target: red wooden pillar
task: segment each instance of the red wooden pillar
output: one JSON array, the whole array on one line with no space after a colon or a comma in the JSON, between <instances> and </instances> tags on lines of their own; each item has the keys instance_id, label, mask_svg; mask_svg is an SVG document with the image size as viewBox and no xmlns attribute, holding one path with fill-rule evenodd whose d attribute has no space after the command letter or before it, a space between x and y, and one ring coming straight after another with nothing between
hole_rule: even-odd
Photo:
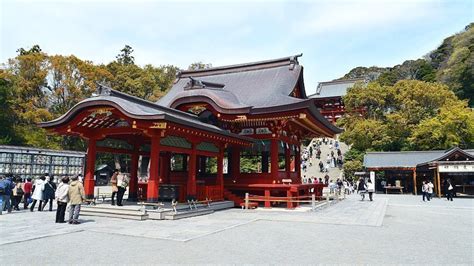
<instances>
[{"instance_id":1,"label":"red wooden pillar","mask_svg":"<svg viewBox=\"0 0 474 266\"><path fill-rule=\"evenodd\" d=\"M279 179L278 178L278 172L279 168L278 163L279 141L276 139L271 139L271 149L270 153L271 161L271 176L273 180Z\"/></svg>"},{"instance_id":2,"label":"red wooden pillar","mask_svg":"<svg viewBox=\"0 0 474 266\"><path fill-rule=\"evenodd\" d=\"M289 147L286 147L290 145L286 143L285 144L285 164L286 178L290 178L292 176L290 175L291 169L291 156Z\"/></svg>"},{"instance_id":3,"label":"red wooden pillar","mask_svg":"<svg viewBox=\"0 0 474 266\"><path fill-rule=\"evenodd\" d=\"M137 197L138 179L138 173L139 151L139 147L136 145L132 154L131 155L130 177L129 193L128 200L129 201L137 201Z\"/></svg>"},{"instance_id":4,"label":"red wooden pillar","mask_svg":"<svg viewBox=\"0 0 474 266\"><path fill-rule=\"evenodd\" d=\"M291 200L292 198L292 192L289 190L287 190L287 196L288 200ZM289 201L287 203L287 207L288 209L292 209L293 207L293 203Z\"/></svg>"},{"instance_id":5,"label":"red wooden pillar","mask_svg":"<svg viewBox=\"0 0 474 266\"><path fill-rule=\"evenodd\" d=\"M264 206L266 208L270 208L271 206L270 197L271 193L270 195L270 189L265 189L264 194L265 199Z\"/></svg>"},{"instance_id":6,"label":"red wooden pillar","mask_svg":"<svg viewBox=\"0 0 474 266\"><path fill-rule=\"evenodd\" d=\"M90 138L88 143L87 156L86 171L84 181L84 185L85 195L87 199L93 199L94 197L94 188L95 184L94 175L95 170L96 148L96 139L95 139Z\"/></svg>"},{"instance_id":7,"label":"red wooden pillar","mask_svg":"<svg viewBox=\"0 0 474 266\"><path fill-rule=\"evenodd\" d=\"M224 189L223 170L223 169L224 149L220 147L219 152L217 159L217 182L216 182L219 186L220 187L221 199L225 198L224 197L224 193L223 195Z\"/></svg>"},{"instance_id":8,"label":"red wooden pillar","mask_svg":"<svg viewBox=\"0 0 474 266\"><path fill-rule=\"evenodd\" d=\"M153 135L151 138L150 164L149 177L147 187L147 202L158 202L159 182L159 168L160 146L160 141L161 137L157 135Z\"/></svg>"},{"instance_id":9,"label":"red wooden pillar","mask_svg":"<svg viewBox=\"0 0 474 266\"><path fill-rule=\"evenodd\" d=\"M300 146L298 143L297 150L295 154L295 167L297 174L297 180L293 180L294 183L296 183L300 184L301 182L301 157Z\"/></svg>"},{"instance_id":10,"label":"red wooden pillar","mask_svg":"<svg viewBox=\"0 0 474 266\"><path fill-rule=\"evenodd\" d=\"M187 189L187 196L190 197L195 197L197 196L196 191L197 193L196 174L197 155L196 152L196 144L192 142L192 147L191 152L189 156L189 168L188 172Z\"/></svg>"}]
</instances>

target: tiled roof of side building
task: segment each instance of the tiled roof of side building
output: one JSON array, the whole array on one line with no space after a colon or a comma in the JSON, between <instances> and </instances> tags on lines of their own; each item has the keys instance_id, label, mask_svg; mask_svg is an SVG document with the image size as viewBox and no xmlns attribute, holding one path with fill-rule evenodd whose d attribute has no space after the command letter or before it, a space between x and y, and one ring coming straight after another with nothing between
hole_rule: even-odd
<instances>
[{"instance_id":1,"label":"tiled roof of side building","mask_svg":"<svg viewBox=\"0 0 474 266\"><path fill-rule=\"evenodd\" d=\"M367 168L401 168L403 167L408 168L412 168L418 165L434 161L444 156L448 153L454 149L448 150L419 151L384 152L367 152L364 157L364 161L363 165ZM465 152L474 156L474 150L462 150Z\"/></svg>"},{"instance_id":2,"label":"tiled roof of side building","mask_svg":"<svg viewBox=\"0 0 474 266\"><path fill-rule=\"evenodd\" d=\"M308 96L310 98L320 98L341 97L345 95L346 95L348 89L358 82L365 82L365 79L361 78L357 79L336 80L325 82L320 82L318 85L316 93Z\"/></svg>"},{"instance_id":3,"label":"tiled roof of side building","mask_svg":"<svg viewBox=\"0 0 474 266\"><path fill-rule=\"evenodd\" d=\"M176 82L170 91L163 97L157 101L157 104L169 107L175 107L183 101L182 99L190 96L200 97L204 100L208 99L210 103L213 102L224 111L234 109L243 109L260 108L297 103L303 101L306 97L304 90L303 77L303 67L299 64L297 59L300 55L277 59L236 65L189 71L183 71L179 74ZM223 86L215 89L211 86L205 86L192 90L189 85L193 79L201 81L202 83L220 84ZM302 99L289 96L297 85L299 85L302 95Z\"/></svg>"}]
</instances>

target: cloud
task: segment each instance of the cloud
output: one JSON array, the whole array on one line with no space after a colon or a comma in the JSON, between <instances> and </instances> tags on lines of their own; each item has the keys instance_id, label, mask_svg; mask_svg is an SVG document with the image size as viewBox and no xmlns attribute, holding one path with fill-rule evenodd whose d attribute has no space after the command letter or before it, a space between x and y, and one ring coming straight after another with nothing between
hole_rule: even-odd
<instances>
[{"instance_id":1,"label":"cloud","mask_svg":"<svg viewBox=\"0 0 474 266\"><path fill-rule=\"evenodd\" d=\"M310 6L308 12L306 12L302 19L297 21L293 25L293 29L297 35L314 35L332 33L341 33L365 31L377 28L381 28L410 23L428 16L435 16L432 3L425 1L385 1L363 0L361 1L332 1L330 2L326 1L319 4Z\"/></svg>"}]
</instances>

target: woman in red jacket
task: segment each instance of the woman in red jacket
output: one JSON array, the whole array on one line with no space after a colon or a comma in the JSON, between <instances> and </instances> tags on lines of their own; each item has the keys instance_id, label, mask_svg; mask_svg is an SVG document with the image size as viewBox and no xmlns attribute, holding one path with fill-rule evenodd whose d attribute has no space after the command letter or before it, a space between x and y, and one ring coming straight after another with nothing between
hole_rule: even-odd
<instances>
[{"instance_id":1,"label":"woman in red jacket","mask_svg":"<svg viewBox=\"0 0 474 266\"><path fill-rule=\"evenodd\" d=\"M27 178L27 179L23 186L24 196L23 194L24 200L24 209L27 209L29 204L29 201L31 197L32 187L32 180L31 178Z\"/></svg>"}]
</instances>

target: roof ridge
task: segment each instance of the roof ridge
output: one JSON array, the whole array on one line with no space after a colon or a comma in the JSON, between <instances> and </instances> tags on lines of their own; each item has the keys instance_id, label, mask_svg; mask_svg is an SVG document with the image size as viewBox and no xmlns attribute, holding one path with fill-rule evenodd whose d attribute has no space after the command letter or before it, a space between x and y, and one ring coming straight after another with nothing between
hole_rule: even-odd
<instances>
[{"instance_id":1,"label":"roof ridge","mask_svg":"<svg viewBox=\"0 0 474 266\"><path fill-rule=\"evenodd\" d=\"M192 114L175 109L160 105L159 105L155 103L130 94L124 93L102 84L98 84L99 88L99 94L96 96L113 96L133 101L133 102L137 102L148 105L150 107L154 108L158 110L164 110L168 112L171 112L176 114L188 116L188 117L197 119L197 116L196 116Z\"/></svg>"},{"instance_id":2,"label":"roof ridge","mask_svg":"<svg viewBox=\"0 0 474 266\"><path fill-rule=\"evenodd\" d=\"M331 81L327 81L319 82L318 85L320 84L324 84L339 83L344 83L348 82L361 81L365 80L365 78L354 78L350 79L336 79Z\"/></svg>"},{"instance_id":3,"label":"roof ridge","mask_svg":"<svg viewBox=\"0 0 474 266\"><path fill-rule=\"evenodd\" d=\"M177 78L185 77L193 77L206 76L212 74L222 74L252 70L269 68L287 65L299 65L297 58L302 56L302 53L296 55L274 59L245 63L224 66L214 67L204 69L194 70L182 70L178 73Z\"/></svg>"}]
</instances>

